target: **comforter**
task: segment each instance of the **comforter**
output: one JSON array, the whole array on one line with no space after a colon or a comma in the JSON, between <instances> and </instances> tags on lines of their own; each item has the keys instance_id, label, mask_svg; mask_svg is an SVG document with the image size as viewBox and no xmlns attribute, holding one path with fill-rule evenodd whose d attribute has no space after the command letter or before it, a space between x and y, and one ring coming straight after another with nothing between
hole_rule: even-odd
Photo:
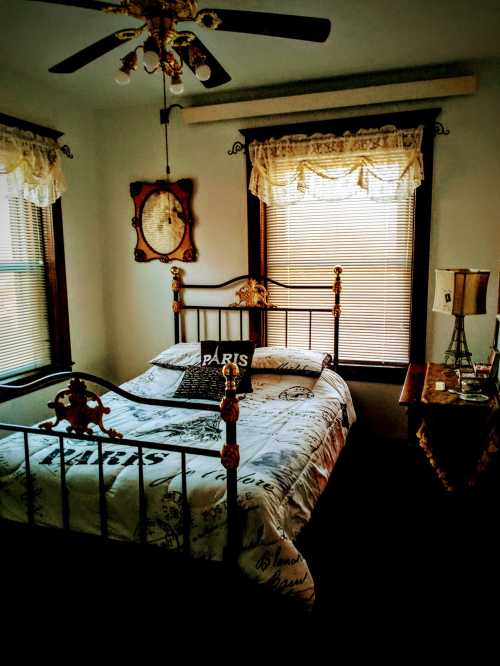
<instances>
[{"instance_id":1,"label":"comforter","mask_svg":"<svg viewBox=\"0 0 500 666\"><path fill-rule=\"evenodd\" d=\"M242 545L238 560L240 569L250 578L312 606L314 599L314 583L306 562L293 541L307 521L327 482L355 416L347 385L335 372L325 369L318 378L289 374L267 374L263 373L252 377L253 392L240 396L240 416L236 430L241 459L238 474L238 499L242 523ZM204 411L138 405L109 392L102 401L112 410L104 423L122 432L127 438L221 449L224 442L224 424L219 414ZM222 560L227 537L225 472L218 459L189 455L186 460L190 522L191 553L194 558ZM144 476L147 504L147 542L175 551L183 550L180 454L144 449ZM114 539L135 540L139 539L138 468L136 450L117 441L104 447L104 464L109 536ZM66 477L68 486L71 530L100 534L97 448L89 443L68 438L65 442ZM30 435L30 461L35 497L35 520L38 525L61 527L62 523L60 492L59 445L57 438L45 435ZM27 521L26 477L22 434L14 434L0 441L0 517L21 522ZM147 397L170 397L181 375L179 371L153 366L143 374L122 386L129 391Z\"/></svg>"}]
</instances>

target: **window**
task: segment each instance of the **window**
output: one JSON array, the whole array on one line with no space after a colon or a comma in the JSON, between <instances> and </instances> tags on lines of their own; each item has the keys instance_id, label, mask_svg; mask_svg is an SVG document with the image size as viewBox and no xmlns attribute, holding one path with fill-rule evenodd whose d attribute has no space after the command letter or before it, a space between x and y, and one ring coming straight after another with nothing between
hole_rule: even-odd
<instances>
[{"instance_id":1,"label":"window","mask_svg":"<svg viewBox=\"0 0 500 666\"><path fill-rule=\"evenodd\" d=\"M34 378L46 372L67 369L71 366L67 302L62 235L62 221L60 200L43 208L27 201L11 189L5 176L0 176L0 383L13 383L27 377Z\"/></svg>"},{"instance_id":2,"label":"window","mask_svg":"<svg viewBox=\"0 0 500 666\"><path fill-rule=\"evenodd\" d=\"M333 284L335 264L343 266L339 354L344 376L362 379L401 380L408 362L425 358L425 334L432 164L433 125L438 111L401 114L385 117L312 124L301 126L243 131L248 141L294 134L334 133L337 137L347 130L354 132L361 127L381 127L390 123L399 128L424 125L422 148L424 164L424 180L416 190L403 199L374 200L361 190L331 200L306 194L290 206L278 196L276 202L262 203L249 194L249 245L250 273L264 276L289 285ZM269 283L270 300L279 307L331 308L332 295L324 290L288 290ZM331 350L333 339L333 317L328 313L315 313L312 325L311 345L314 349ZM302 346L309 337L309 322L291 312L288 316L288 346ZM267 344L285 344L285 319L282 313L267 312ZM285 172L288 167L285 161L274 173L275 182L286 182L290 175ZM397 164L389 160L383 167L389 180ZM324 179L320 188L339 188L339 181Z\"/></svg>"}]
</instances>

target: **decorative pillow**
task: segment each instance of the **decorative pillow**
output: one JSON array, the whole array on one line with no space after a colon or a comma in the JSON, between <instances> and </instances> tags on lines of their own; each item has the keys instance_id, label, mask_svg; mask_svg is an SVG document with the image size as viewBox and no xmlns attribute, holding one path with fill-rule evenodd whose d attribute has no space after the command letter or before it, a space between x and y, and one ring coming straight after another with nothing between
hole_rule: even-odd
<instances>
[{"instance_id":1,"label":"decorative pillow","mask_svg":"<svg viewBox=\"0 0 500 666\"><path fill-rule=\"evenodd\" d=\"M200 365L200 342L194 343L179 343L172 346L163 351L151 360L149 363L170 369L183 370L188 366Z\"/></svg>"},{"instance_id":2,"label":"decorative pillow","mask_svg":"<svg viewBox=\"0 0 500 666\"><path fill-rule=\"evenodd\" d=\"M243 393L248 392L252 392L251 377L250 371L252 364L252 360L255 349L255 343L249 340L237 341L212 341L209 340L201 342L201 366L216 367L222 368L228 362L233 362L237 364L240 372L239 379L239 383L237 383L237 392Z\"/></svg>"},{"instance_id":3,"label":"decorative pillow","mask_svg":"<svg viewBox=\"0 0 500 666\"><path fill-rule=\"evenodd\" d=\"M252 372L261 373L269 373L288 374L319 377L323 368L331 359L330 355L323 352L298 348L273 346L269 347L258 347L255 351L252 363Z\"/></svg>"},{"instance_id":4,"label":"decorative pillow","mask_svg":"<svg viewBox=\"0 0 500 666\"><path fill-rule=\"evenodd\" d=\"M184 398L214 400L220 401L224 395L225 389L225 380L220 366L188 366L185 370L182 380L174 394L174 398ZM235 381L238 388L239 376Z\"/></svg>"}]
</instances>

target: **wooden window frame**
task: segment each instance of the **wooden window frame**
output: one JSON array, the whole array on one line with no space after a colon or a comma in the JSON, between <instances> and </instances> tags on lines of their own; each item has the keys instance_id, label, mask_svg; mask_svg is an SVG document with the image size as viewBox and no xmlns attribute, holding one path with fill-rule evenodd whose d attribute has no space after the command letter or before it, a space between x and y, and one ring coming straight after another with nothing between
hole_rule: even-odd
<instances>
[{"instance_id":1,"label":"wooden window frame","mask_svg":"<svg viewBox=\"0 0 500 666\"><path fill-rule=\"evenodd\" d=\"M440 108L427 109L302 123L239 130L247 145L254 140L277 139L288 134L334 133L341 136L345 131L356 132L360 129L393 125L401 129L423 126L422 152L423 158L424 178L415 195L415 222L413 248L409 358L409 363L421 363L425 362L426 344L427 309L432 192L434 140L436 119L441 112ZM262 211L264 206L248 189L252 166L247 149L246 153L247 181L248 240L248 273L257 276L266 276L266 259L265 228ZM345 379L357 381L378 382L401 384L404 380L408 365L382 365L359 363L359 364L340 364L340 372ZM340 337L342 334L342 319L340 325Z\"/></svg>"},{"instance_id":2,"label":"wooden window frame","mask_svg":"<svg viewBox=\"0 0 500 666\"><path fill-rule=\"evenodd\" d=\"M62 207L60 197L51 207L52 224L42 224L43 234L43 247L47 281L46 286L47 308L50 342L50 352L51 360L50 364L31 371L15 374L3 381L7 384L17 385L32 381L51 373L70 370L73 364L71 354L70 333L64 246ZM0 123L12 126L56 139L63 135L60 132L11 117L0 113ZM0 402L9 400L12 396L7 392L2 392Z\"/></svg>"}]
</instances>

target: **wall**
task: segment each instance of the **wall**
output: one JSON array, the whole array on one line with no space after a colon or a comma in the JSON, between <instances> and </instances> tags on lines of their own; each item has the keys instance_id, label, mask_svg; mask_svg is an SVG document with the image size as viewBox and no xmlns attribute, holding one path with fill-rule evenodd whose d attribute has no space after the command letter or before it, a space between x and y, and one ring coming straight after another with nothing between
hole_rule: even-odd
<instances>
[{"instance_id":1,"label":"wall","mask_svg":"<svg viewBox=\"0 0 500 666\"><path fill-rule=\"evenodd\" d=\"M102 217L106 222L106 258L104 270L107 308L106 313L110 339L114 341L111 359L114 378L121 381L143 371L149 359L159 351L173 343L170 266L156 261L146 264L136 263L133 258L136 234L131 225L134 209L128 185L137 180L151 181L165 177L165 155L163 127L159 123L159 108L146 107L129 110L125 112L101 114L99 120L101 145L99 178L104 192ZM173 180L190 177L194 180L193 213L195 221L194 240L199 253L198 261L191 264L180 264L185 271L185 281L212 282L246 272L247 256L246 223L245 168L243 158L229 158L227 151L238 136L238 125L220 124L184 129L174 109L169 126L169 145Z\"/></svg>"},{"instance_id":2,"label":"wall","mask_svg":"<svg viewBox=\"0 0 500 666\"><path fill-rule=\"evenodd\" d=\"M441 119L450 128L450 136L437 138L436 145L430 264L432 272L429 293L429 311L432 307L434 280L433 269L459 266L481 268L491 271L487 299L487 315L467 317L465 321L466 332L470 350L475 360L486 359L493 338L494 324L498 301L500 261L500 163L498 152L500 145L500 126L498 122L498 110L500 106L500 65L498 61L478 68L479 76L479 92L474 96L451 100L444 104ZM452 334L453 320L449 316L430 312L428 323L428 358L437 361L441 360Z\"/></svg>"},{"instance_id":3,"label":"wall","mask_svg":"<svg viewBox=\"0 0 500 666\"><path fill-rule=\"evenodd\" d=\"M56 129L65 133L61 140L70 146L75 156L73 160L63 159L63 167L67 182L67 191L63 196L62 202L72 354L75 364L74 368L105 376L109 373L103 298L103 241L101 223L97 216L96 149L94 116L92 112L86 111L84 101L72 99L43 87L24 76L0 71L0 112ZM0 421L13 421L31 423L44 418L47 412L46 403L56 390L53 386L35 399L29 397L16 399L0 406Z\"/></svg>"}]
</instances>

